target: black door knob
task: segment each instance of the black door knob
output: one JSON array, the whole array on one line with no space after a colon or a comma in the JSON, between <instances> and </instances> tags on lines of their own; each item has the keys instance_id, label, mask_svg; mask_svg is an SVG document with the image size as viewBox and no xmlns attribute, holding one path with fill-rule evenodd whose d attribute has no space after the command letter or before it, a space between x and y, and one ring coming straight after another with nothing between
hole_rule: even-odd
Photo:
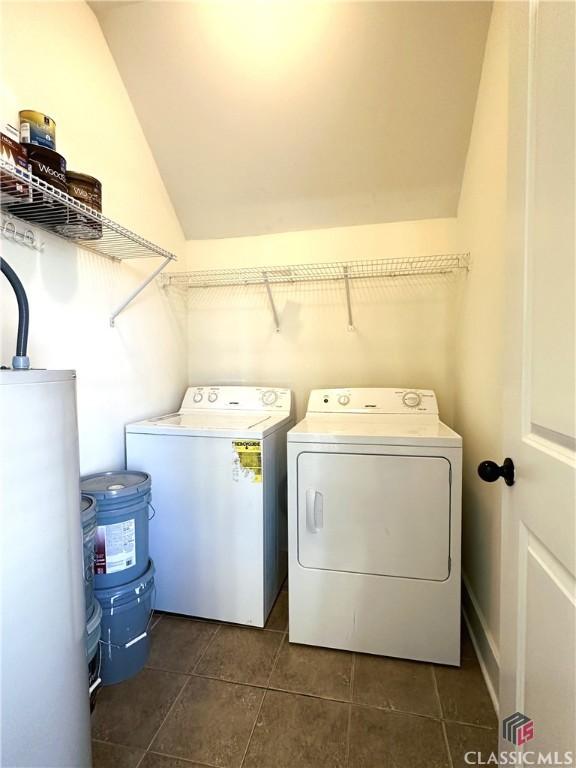
<instances>
[{"instance_id":1,"label":"black door knob","mask_svg":"<svg viewBox=\"0 0 576 768\"><path fill-rule=\"evenodd\" d=\"M515 469L514 464L511 458L505 458L502 466L498 466L495 462L489 460L481 462L478 467L478 473L481 479L487 482L494 482L502 477L508 486L512 486L515 481Z\"/></svg>"}]
</instances>

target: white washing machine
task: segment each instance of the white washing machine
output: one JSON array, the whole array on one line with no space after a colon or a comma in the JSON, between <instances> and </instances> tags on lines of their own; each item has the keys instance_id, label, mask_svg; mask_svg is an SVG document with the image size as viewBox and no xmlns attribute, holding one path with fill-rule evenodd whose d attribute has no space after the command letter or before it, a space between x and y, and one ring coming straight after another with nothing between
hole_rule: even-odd
<instances>
[{"instance_id":1,"label":"white washing machine","mask_svg":"<svg viewBox=\"0 0 576 768\"><path fill-rule=\"evenodd\" d=\"M289 640L293 642L454 665L460 664L461 494L461 437L440 421L435 394L431 390L382 389L317 389L310 394L306 417L288 433L289 610L290 614Z\"/></svg>"},{"instance_id":2,"label":"white washing machine","mask_svg":"<svg viewBox=\"0 0 576 768\"><path fill-rule=\"evenodd\" d=\"M126 425L127 469L148 471L152 477L152 501L156 513L150 522L150 553L156 568L156 608L163 611L263 627L286 574L287 566L286 497L286 432L294 424L290 390L261 387L232 387L202 386L188 388L179 412Z\"/></svg>"}]
</instances>

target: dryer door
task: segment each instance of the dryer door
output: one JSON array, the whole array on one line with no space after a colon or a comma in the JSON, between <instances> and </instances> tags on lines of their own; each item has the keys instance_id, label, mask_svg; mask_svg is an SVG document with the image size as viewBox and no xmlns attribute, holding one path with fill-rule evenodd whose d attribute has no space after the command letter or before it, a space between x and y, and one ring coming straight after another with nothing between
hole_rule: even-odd
<instances>
[{"instance_id":1,"label":"dryer door","mask_svg":"<svg viewBox=\"0 0 576 768\"><path fill-rule=\"evenodd\" d=\"M435 457L302 452L298 458L298 558L302 567L439 581L449 577L450 527L450 462L444 457Z\"/></svg>"}]
</instances>

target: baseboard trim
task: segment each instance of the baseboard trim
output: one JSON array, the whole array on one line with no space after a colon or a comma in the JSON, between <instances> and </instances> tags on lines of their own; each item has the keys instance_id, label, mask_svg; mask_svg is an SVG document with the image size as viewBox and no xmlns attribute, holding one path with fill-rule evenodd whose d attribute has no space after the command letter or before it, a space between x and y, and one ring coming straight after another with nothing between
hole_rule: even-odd
<instances>
[{"instance_id":1,"label":"baseboard trim","mask_svg":"<svg viewBox=\"0 0 576 768\"><path fill-rule=\"evenodd\" d=\"M465 621L475 650L478 657L481 670L497 715L499 714L499 702L498 697L500 666L499 653L496 643L488 627L484 616L467 578L463 573L463 584L464 588L462 593L463 603L462 608Z\"/></svg>"}]
</instances>

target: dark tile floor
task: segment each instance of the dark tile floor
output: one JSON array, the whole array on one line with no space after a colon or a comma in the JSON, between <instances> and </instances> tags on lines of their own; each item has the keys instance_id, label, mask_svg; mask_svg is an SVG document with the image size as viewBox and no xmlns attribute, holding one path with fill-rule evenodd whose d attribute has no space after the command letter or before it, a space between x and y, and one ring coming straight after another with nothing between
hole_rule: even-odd
<instances>
[{"instance_id":1,"label":"dark tile floor","mask_svg":"<svg viewBox=\"0 0 576 768\"><path fill-rule=\"evenodd\" d=\"M101 691L93 717L94 768L291 768L462 768L465 751L488 753L497 748L496 717L472 645L465 632L463 639L463 661L460 669L288 644L288 593L282 590L264 631L164 615L154 624L149 664L136 678Z\"/></svg>"}]
</instances>

